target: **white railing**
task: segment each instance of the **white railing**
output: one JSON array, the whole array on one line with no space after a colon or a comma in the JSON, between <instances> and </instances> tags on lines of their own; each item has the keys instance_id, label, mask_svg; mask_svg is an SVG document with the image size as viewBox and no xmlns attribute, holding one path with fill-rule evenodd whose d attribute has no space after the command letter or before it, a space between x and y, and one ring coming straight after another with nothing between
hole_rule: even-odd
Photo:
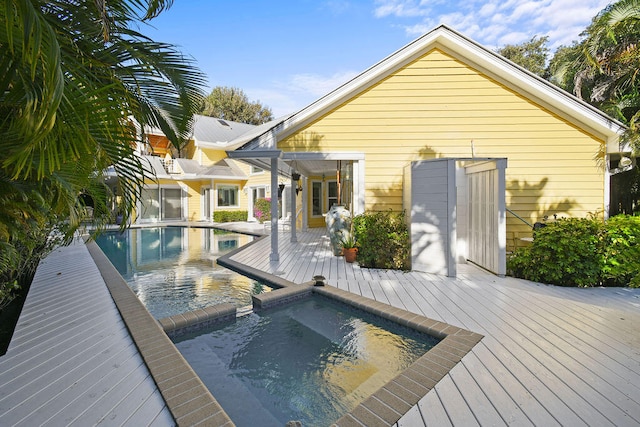
<instances>
[{"instance_id":1,"label":"white railing","mask_svg":"<svg viewBox=\"0 0 640 427\"><path fill-rule=\"evenodd\" d=\"M170 174L176 174L181 173L177 163L172 159L162 159L160 160L166 172Z\"/></svg>"}]
</instances>

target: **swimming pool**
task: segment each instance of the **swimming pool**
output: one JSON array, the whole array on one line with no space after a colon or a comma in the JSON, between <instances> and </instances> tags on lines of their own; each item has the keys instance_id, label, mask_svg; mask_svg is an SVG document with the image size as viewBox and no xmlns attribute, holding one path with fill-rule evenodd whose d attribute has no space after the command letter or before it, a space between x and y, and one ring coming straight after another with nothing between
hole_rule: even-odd
<instances>
[{"instance_id":1,"label":"swimming pool","mask_svg":"<svg viewBox=\"0 0 640 427\"><path fill-rule=\"evenodd\" d=\"M232 419L237 426L282 426L291 420L301 421L303 425L329 425L350 411L434 346L439 340L431 336L414 331L368 313L353 309L324 297L314 296L272 309L251 313L241 317L231 324L205 329L175 338L175 345Z\"/></svg>"},{"instance_id":2,"label":"swimming pool","mask_svg":"<svg viewBox=\"0 0 640 427\"><path fill-rule=\"evenodd\" d=\"M96 242L152 315L158 319L225 302L231 303L239 307L250 305L252 295L268 292L271 288L218 265L216 261L218 257L252 241L252 236L209 228L167 227L129 229L122 233L116 231L104 233L97 238Z\"/></svg>"}]
</instances>

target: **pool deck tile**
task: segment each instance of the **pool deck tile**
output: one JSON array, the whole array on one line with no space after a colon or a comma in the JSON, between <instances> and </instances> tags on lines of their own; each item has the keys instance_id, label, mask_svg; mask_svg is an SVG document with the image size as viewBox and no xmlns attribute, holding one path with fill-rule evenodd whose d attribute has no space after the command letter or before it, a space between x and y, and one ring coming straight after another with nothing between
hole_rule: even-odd
<instances>
[{"instance_id":1,"label":"pool deck tile","mask_svg":"<svg viewBox=\"0 0 640 427\"><path fill-rule=\"evenodd\" d=\"M364 426L371 427L381 427L388 426L393 423L386 421L381 417L372 411L363 404L351 411L350 416L359 422ZM343 426L341 417L335 424L341 427Z\"/></svg>"}]
</instances>

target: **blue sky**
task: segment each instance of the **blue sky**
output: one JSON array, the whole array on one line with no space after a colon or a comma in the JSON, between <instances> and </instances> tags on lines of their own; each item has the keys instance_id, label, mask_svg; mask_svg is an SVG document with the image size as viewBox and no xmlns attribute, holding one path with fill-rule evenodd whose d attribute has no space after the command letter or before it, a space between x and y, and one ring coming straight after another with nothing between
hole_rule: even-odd
<instances>
[{"instance_id":1,"label":"blue sky","mask_svg":"<svg viewBox=\"0 0 640 427\"><path fill-rule=\"evenodd\" d=\"M271 108L276 117L299 110L441 23L445 24L491 49L530 40L534 36L549 36L551 49L577 40L592 18L610 2L606 0L322 0L269 1L249 0L175 0L172 7L151 22L151 27L143 27L141 32L155 40L180 46L181 51L195 60L199 68L207 75L210 89L216 86L238 87L244 91L251 101L258 101Z\"/></svg>"}]
</instances>

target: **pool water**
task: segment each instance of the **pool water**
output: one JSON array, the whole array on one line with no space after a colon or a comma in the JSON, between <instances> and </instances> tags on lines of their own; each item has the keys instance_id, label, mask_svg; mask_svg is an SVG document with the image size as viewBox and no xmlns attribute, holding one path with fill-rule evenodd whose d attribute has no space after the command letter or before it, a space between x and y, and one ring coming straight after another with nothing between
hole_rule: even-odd
<instances>
[{"instance_id":1,"label":"pool water","mask_svg":"<svg viewBox=\"0 0 640 427\"><path fill-rule=\"evenodd\" d=\"M292 420L301 421L303 426L327 426L351 410L405 369L437 343L436 338L408 329L317 295L282 307L240 317L232 324L195 332L173 340L176 346L237 426L282 426Z\"/></svg>"},{"instance_id":2,"label":"pool water","mask_svg":"<svg viewBox=\"0 0 640 427\"><path fill-rule=\"evenodd\" d=\"M153 316L158 319L225 302L241 307L250 305L252 295L270 291L271 288L218 265L216 261L218 257L252 241L253 237L246 235L208 228L159 227L157 228L131 229L124 232L107 232L97 238L96 242Z\"/></svg>"}]
</instances>

